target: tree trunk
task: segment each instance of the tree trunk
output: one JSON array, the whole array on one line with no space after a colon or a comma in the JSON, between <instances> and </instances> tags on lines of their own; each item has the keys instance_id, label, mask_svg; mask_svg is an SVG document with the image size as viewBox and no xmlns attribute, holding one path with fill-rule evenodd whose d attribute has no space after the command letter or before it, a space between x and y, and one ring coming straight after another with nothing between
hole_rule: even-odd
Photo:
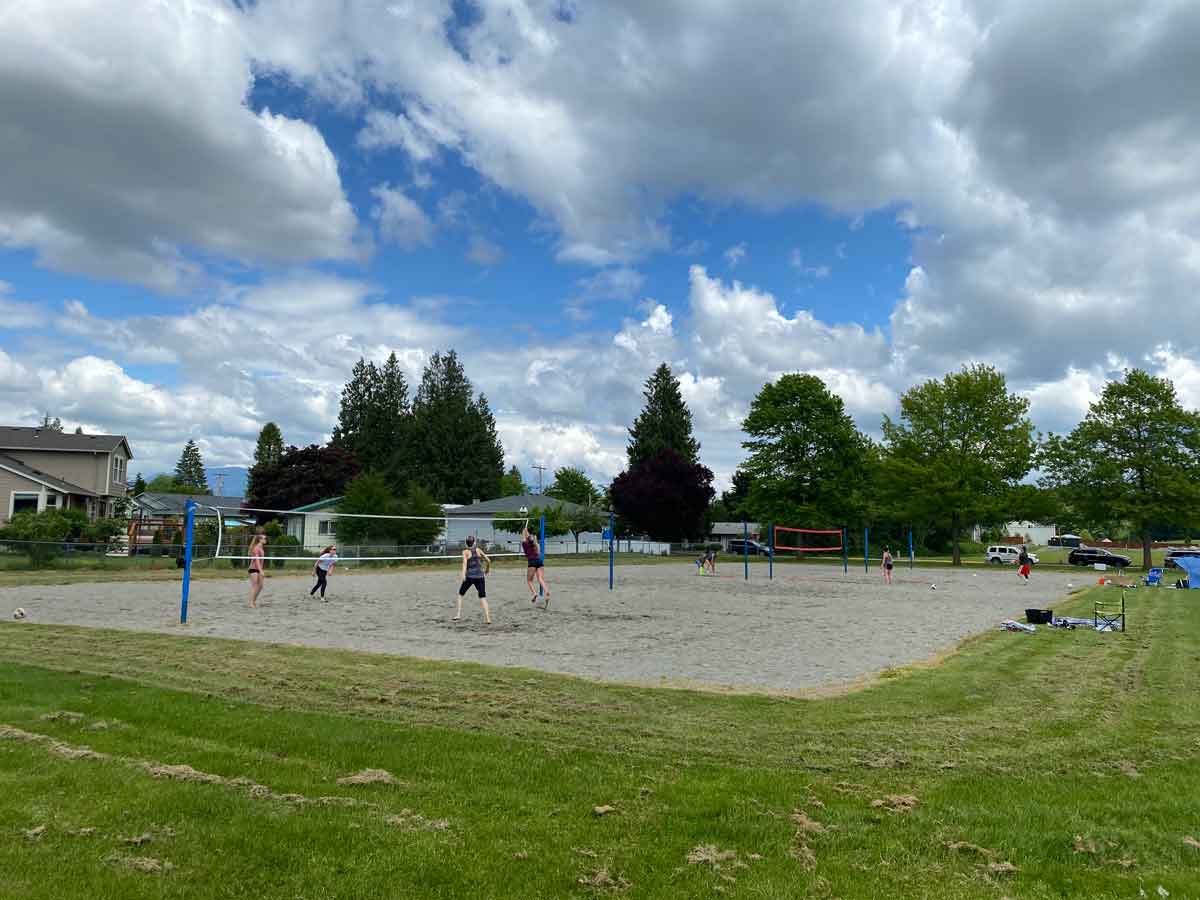
<instances>
[{"instance_id":1,"label":"tree trunk","mask_svg":"<svg viewBox=\"0 0 1200 900\"><path fill-rule=\"evenodd\" d=\"M957 511L952 514L952 564L955 566L961 566L960 527L960 517Z\"/></svg>"},{"instance_id":2,"label":"tree trunk","mask_svg":"<svg viewBox=\"0 0 1200 900\"><path fill-rule=\"evenodd\" d=\"M1151 536L1149 531L1144 531L1142 537L1143 561L1143 569L1148 570L1152 565L1152 561L1151 554L1152 550L1151 545Z\"/></svg>"}]
</instances>

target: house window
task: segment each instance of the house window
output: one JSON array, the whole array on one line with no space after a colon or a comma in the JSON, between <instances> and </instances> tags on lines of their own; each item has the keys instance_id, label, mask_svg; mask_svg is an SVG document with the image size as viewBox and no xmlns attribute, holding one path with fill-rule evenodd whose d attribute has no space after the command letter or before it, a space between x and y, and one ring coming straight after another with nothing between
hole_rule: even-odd
<instances>
[{"instance_id":1,"label":"house window","mask_svg":"<svg viewBox=\"0 0 1200 900\"><path fill-rule=\"evenodd\" d=\"M39 493L17 492L13 491L10 496L10 516L22 512L28 511L37 512L39 504Z\"/></svg>"},{"instance_id":2,"label":"house window","mask_svg":"<svg viewBox=\"0 0 1200 900\"><path fill-rule=\"evenodd\" d=\"M46 501L45 505L46 509L57 509L59 502L59 495L52 493L48 493L46 497Z\"/></svg>"},{"instance_id":3,"label":"house window","mask_svg":"<svg viewBox=\"0 0 1200 900\"><path fill-rule=\"evenodd\" d=\"M336 535L336 523L329 520L321 520L318 524L318 534L323 536L328 535Z\"/></svg>"}]
</instances>

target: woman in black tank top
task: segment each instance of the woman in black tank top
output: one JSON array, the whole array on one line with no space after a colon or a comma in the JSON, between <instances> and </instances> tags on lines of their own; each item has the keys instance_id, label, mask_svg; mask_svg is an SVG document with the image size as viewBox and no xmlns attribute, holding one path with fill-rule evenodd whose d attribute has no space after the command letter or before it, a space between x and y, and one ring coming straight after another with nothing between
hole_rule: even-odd
<instances>
[{"instance_id":1,"label":"woman in black tank top","mask_svg":"<svg viewBox=\"0 0 1200 900\"><path fill-rule=\"evenodd\" d=\"M457 611L453 621L461 620L462 613L462 600L468 589L473 586L476 588L484 614L486 624L491 624L490 611L486 598L485 575L490 566L490 560L480 548L476 547L474 536L468 536L466 541L467 548L462 551L461 582L457 600Z\"/></svg>"}]
</instances>

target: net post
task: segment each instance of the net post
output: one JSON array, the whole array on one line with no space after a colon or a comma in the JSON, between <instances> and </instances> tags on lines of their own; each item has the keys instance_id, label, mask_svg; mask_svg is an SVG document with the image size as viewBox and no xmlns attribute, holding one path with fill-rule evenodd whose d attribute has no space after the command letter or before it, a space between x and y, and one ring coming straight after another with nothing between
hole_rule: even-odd
<instances>
[{"instance_id":1,"label":"net post","mask_svg":"<svg viewBox=\"0 0 1200 900\"><path fill-rule=\"evenodd\" d=\"M610 511L609 540L609 588L611 592L614 588L614 573L615 551L614 547L615 539L615 513Z\"/></svg>"},{"instance_id":2,"label":"net post","mask_svg":"<svg viewBox=\"0 0 1200 900\"><path fill-rule=\"evenodd\" d=\"M183 575L180 620L180 624L184 625L187 621L187 616L190 586L190 577L193 548L194 518L197 504L190 498L186 501L185 509L184 571ZM218 510L218 518L221 512Z\"/></svg>"},{"instance_id":3,"label":"net post","mask_svg":"<svg viewBox=\"0 0 1200 900\"><path fill-rule=\"evenodd\" d=\"M540 516L539 523L539 549L543 565L545 560L545 517L544 513ZM539 596L543 596L543 588L539 582L538 592Z\"/></svg>"},{"instance_id":4,"label":"net post","mask_svg":"<svg viewBox=\"0 0 1200 900\"><path fill-rule=\"evenodd\" d=\"M913 541L913 536L912 527L910 526L909 535L908 537L909 551L910 571L912 571L914 558Z\"/></svg>"},{"instance_id":5,"label":"net post","mask_svg":"<svg viewBox=\"0 0 1200 900\"><path fill-rule=\"evenodd\" d=\"M774 535L774 524L769 524L768 551L769 580L773 580L773 561L775 540Z\"/></svg>"},{"instance_id":6,"label":"net post","mask_svg":"<svg viewBox=\"0 0 1200 900\"><path fill-rule=\"evenodd\" d=\"M848 553L847 528L843 527L841 530L844 574L848 574Z\"/></svg>"},{"instance_id":7,"label":"net post","mask_svg":"<svg viewBox=\"0 0 1200 900\"><path fill-rule=\"evenodd\" d=\"M864 572L869 574L869 526L864 527Z\"/></svg>"},{"instance_id":8,"label":"net post","mask_svg":"<svg viewBox=\"0 0 1200 900\"><path fill-rule=\"evenodd\" d=\"M748 524L745 520L743 521L744 531L743 551L744 553L744 579L748 581L748 540Z\"/></svg>"}]
</instances>

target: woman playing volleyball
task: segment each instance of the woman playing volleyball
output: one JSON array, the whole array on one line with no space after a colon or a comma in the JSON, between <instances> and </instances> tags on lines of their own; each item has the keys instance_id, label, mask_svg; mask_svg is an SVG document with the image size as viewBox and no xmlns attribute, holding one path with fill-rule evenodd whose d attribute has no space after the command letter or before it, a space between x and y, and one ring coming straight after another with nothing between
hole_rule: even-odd
<instances>
[{"instance_id":1,"label":"woman playing volleyball","mask_svg":"<svg viewBox=\"0 0 1200 900\"><path fill-rule=\"evenodd\" d=\"M317 580L310 592L311 597L319 590L323 601L325 600L325 594L327 586L327 578L337 561L336 545L329 545L324 549L314 565L313 573Z\"/></svg>"},{"instance_id":2,"label":"woman playing volleyball","mask_svg":"<svg viewBox=\"0 0 1200 900\"><path fill-rule=\"evenodd\" d=\"M538 542L534 538L526 526L522 532L522 549L527 560L527 585L531 594L531 603L535 603L538 597L534 587L534 581L535 577L543 592L547 607L550 600L550 591L546 583L544 573L544 562Z\"/></svg>"},{"instance_id":3,"label":"woman playing volleyball","mask_svg":"<svg viewBox=\"0 0 1200 900\"><path fill-rule=\"evenodd\" d=\"M260 532L254 536L249 551L250 560L248 569L250 581L249 600L249 608L258 608L257 600L263 588L265 547L267 539L265 534Z\"/></svg>"},{"instance_id":4,"label":"woman playing volleyball","mask_svg":"<svg viewBox=\"0 0 1200 900\"><path fill-rule=\"evenodd\" d=\"M470 587L475 586L484 614L486 624L491 624L490 611L486 598L485 577L486 567L490 567L490 560L484 552L475 546L475 536L467 536L466 541L466 549L462 551L461 584L458 594L456 615L452 618L455 622L461 619L463 598Z\"/></svg>"},{"instance_id":5,"label":"woman playing volleyball","mask_svg":"<svg viewBox=\"0 0 1200 900\"><path fill-rule=\"evenodd\" d=\"M881 563L881 567L884 577L885 584L892 584L892 574L894 566L894 561L889 548L885 547Z\"/></svg>"}]
</instances>

